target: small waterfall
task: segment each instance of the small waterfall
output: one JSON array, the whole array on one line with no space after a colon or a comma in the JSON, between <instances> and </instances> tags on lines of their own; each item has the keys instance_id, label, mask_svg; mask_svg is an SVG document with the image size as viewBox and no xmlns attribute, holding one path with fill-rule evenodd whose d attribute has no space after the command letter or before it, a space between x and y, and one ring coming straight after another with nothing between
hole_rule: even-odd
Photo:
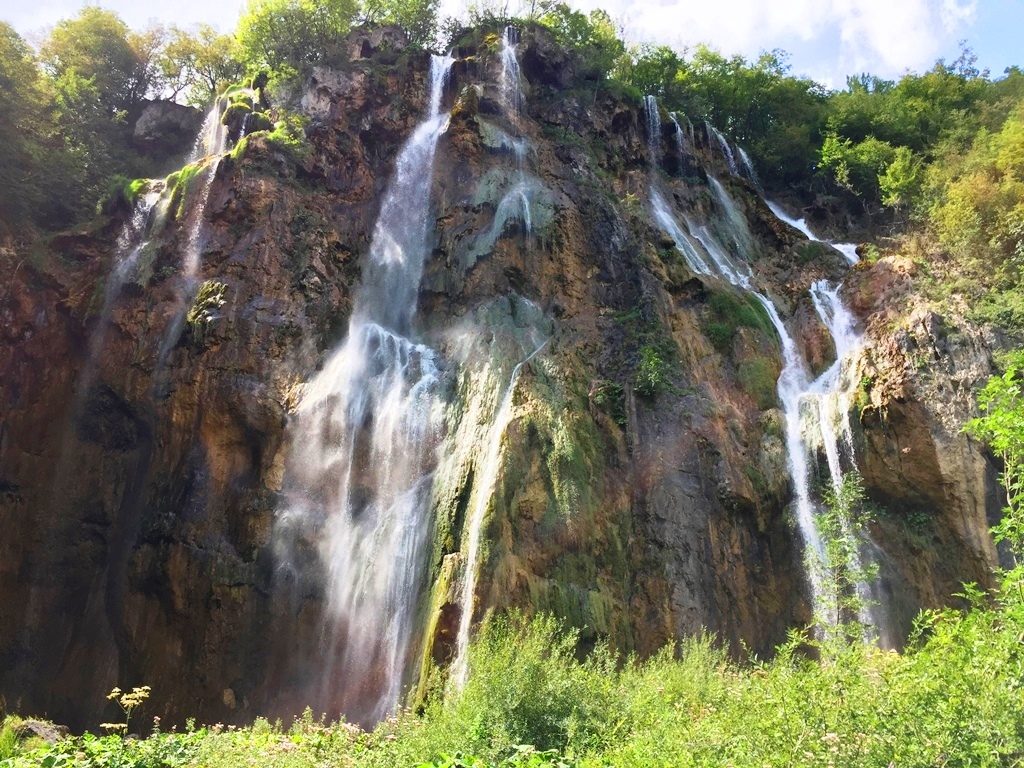
<instances>
[{"instance_id":1,"label":"small waterfall","mask_svg":"<svg viewBox=\"0 0 1024 768\"><path fill-rule=\"evenodd\" d=\"M718 145L723 156L726 161L728 169L733 176L738 175L738 169L734 153L728 141L722 133L707 120L705 124L709 140L713 139Z\"/></svg>"},{"instance_id":2,"label":"small waterfall","mask_svg":"<svg viewBox=\"0 0 1024 768\"><path fill-rule=\"evenodd\" d=\"M502 37L502 45L500 53L502 68L500 86L502 98L508 113L513 122L517 122L521 113L523 98L521 79L521 68L518 60L517 49L519 38L518 30L512 26L505 26Z\"/></svg>"},{"instance_id":3,"label":"small waterfall","mask_svg":"<svg viewBox=\"0 0 1024 768\"><path fill-rule=\"evenodd\" d=\"M425 573L426 543L430 534L429 501L442 415L438 397L439 365L435 351L410 339L430 231L430 193L437 142L447 127L447 115L440 112L442 93L453 58L433 56L428 113L402 147L378 217L345 341L327 360L320 372L310 381L289 426L290 450L286 465L285 502L275 518L275 548L283 576L301 571L299 548L304 545L317 551L323 572L326 601L325 630L329 643L321 677L324 701L363 723L374 723L395 709L402 691L416 611Z\"/></svg>"},{"instance_id":4,"label":"small waterfall","mask_svg":"<svg viewBox=\"0 0 1024 768\"><path fill-rule=\"evenodd\" d=\"M190 163L197 163L212 157L201 170L196 184L195 203L190 208L187 233L181 273L183 279L178 298L178 305L165 331L157 352L155 372L156 392L162 389L161 373L172 350L181 336L189 306L199 287L199 275L206 231L206 212L214 180L228 143L227 128L221 123L221 115L227 104L227 99L223 97L215 100L201 127L190 156Z\"/></svg>"},{"instance_id":5,"label":"small waterfall","mask_svg":"<svg viewBox=\"0 0 1024 768\"><path fill-rule=\"evenodd\" d=\"M675 133L674 137L676 145L677 152L681 158L687 152L687 142L686 135L679 122L678 117L676 112L670 112L670 118L675 129Z\"/></svg>"},{"instance_id":6,"label":"small waterfall","mask_svg":"<svg viewBox=\"0 0 1024 768\"><path fill-rule=\"evenodd\" d=\"M736 149L740 159L740 164L748 179L753 183L755 187L760 187L760 183L753 163L745 149L741 146L737 145Z\"/></svg>"},{"instance_id":7,"label":"small waterfall","mask_svg":"<svg viewBox=\"0 0 1024 768\"><path fill-rule=\"evenodd\" d=\"M784 209L776 203L766 199L766 204L776 218L799 231L809 240L816 242L824 242L840 252L848 261L851 265L859 262L859 257L856 250L856 244L850 243L837 243L821 240L808 226L805 218L796 219L788 215Z\"/></svg>"},{"instance_id":8,"label":"small waterfall","mask_svg":"<svg viewBox=\"0 0 1024 768\"><path fill-rule=\"evenodd\" d=\"M215 99L202 124L187 162L192 163L196 162L207 156L222 154L225 150L227 142L227 128L221 122L222 116L228 105L226 96Z\"/></svg>"},{"instance_id":9,"label":"small waterfall","mask_svg":"<svg viewBox=\"0 0 1024 768\"><path fill-rule=\"evenodd\" d=\"M652 95L646 95L644 98L644 107L646 119L648 146L648 150L651 156L652 165L656 166L660 158L661 124L659 109L656 98Z\"/></svg>"},{"instance_id":10,"label":"small waterfall","mask_svg":"<svg viewBox=\"0 0 1024 768\"><path fill-rule=\"evenodd\" d=\"M500 56L502 68L499 83L502 103L515 135L511 142L515 161L516 181L503 197L495 211L494 228L503 227L508 220L515 219L521 222L524 233L528 238L532 233L531 197L533 185L526 173L525 167L529 144L521 134L521 113L524 100L520 67L517 54L518 32L513 26L506 26L503 33ZM494 237L500 236L501 232L491 232Z\"/></svg>"},{"instance_id":11,"label":"small waterfall","mask_svg":"<svg viewBox=\"0 0 1024 768\"><path fill-rule=\"evenodd\" d=\"M845 372L844 362L861 343L855 320L839 299L838 288L821 281L812 287L811 293L816 309L835 340L838 358L831 368L812 382L807 364L775 305L767 295L755 289L751 271L745 260L731 256L732 250L741 255L751 252L753 241L744 217L724 186L709 175L709 185L723 216L722 226L733 248L724 247L706 225L687 218L685 230L668 209L663 196L652 181L651 200L655 221L671 238L691 269L698 274L719 277L752 295L763 307L781 342L783 366L776 386L784 417L788 467L794 494L793 502L798 526L806 548L821 560L825 556L825 546L816 522L816 507L811 488L811 467L814 445L821 443L824 447L834 485L838 487L842 481L839 435L844 441L847 461L852 464L852 444L847 414L849 410L848 385L838 385ZM816 617L823 616L824 588L819 571L809 563L806 572ZM657 135L656 102L649 95L645 100L649 137ZM866 628L879 625L867 599L859 618ZM716 136L728 162L732 160L732 152L724 138L708 124L709 133ZM857 592L863 598L870 597L870 585L857 584ZM649 146L654 162L658 157L658 146L655 141ZM861 561L855 556L848 566L859 571Z\"/></svg>"},{"instance_id":12,"label":"small waterfall","mask_svg":"<svg viewBox=\"0 0 1024 768\"><path fill-rule=\"evenodd\" d=\"M451 682L458 690L465 686L468 676L468 651L470 630L476 603L475 597L480 561L480 548L484 518L494 492L501 464L502 440L513 415L512 403L516 385L522 368L541 352L548 341L544 342L514 367L487 436L486 449L479 472L479 479L474 482L474 504L467 521L468 534L467 539L465 565L460 596L461 613L457 637L457 653L451 669Z\"/></svg>"}]
</instances>

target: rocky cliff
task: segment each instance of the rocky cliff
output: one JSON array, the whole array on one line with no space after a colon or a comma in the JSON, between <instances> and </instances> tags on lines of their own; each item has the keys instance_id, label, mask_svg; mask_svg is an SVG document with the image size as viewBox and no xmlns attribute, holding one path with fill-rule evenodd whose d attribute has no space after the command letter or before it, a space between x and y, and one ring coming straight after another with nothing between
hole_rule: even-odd
<instances>
[{"instance_id":1,"label":"rocky cliff","mask_svg":"<svg viewBox=\"0 0 1024 768\"><path fill-rule=\"evenodd\" d=\"M518 48L524 100L515 120L502 108L500 35L480 30L462 40L442 98L451 119L438 144L430 195L429 255L419 293L415 334L439 352L444 410L431 486L429 542L412 643L404 660L406 689L421 691L456 654L468 520L485 493L474 620L508 606L556 613L582 628L585 643L607 638L616 649L648 654L673 638L709 629L736 651L765 653L812 616L775 386L783 361L779 342L760 310L728 283L694 273L651 217L648 200L652 172L677 211L709 215L715 205L707 175L721 179L752 233L744 253L817 371L836 356L807 295L815 279L846 280L844 292L869 336L857 363L861 386L851 406L857 463L880 512L870 534L881 567L880 592L896 644L918 608L948 603L962 581L985 581L995 555L986 527L1000 505L992 462L958 430L973 408L971 390L990 373L993 338L915 305L915 275L896 257L849 269L838 252L807 240L771 214L752 182L731 171L706 130L681 143L666 120L653 169L642 104L594 81L540 29L527 29ZM357 716L325 662L323 565L311 547L291 574L282 574L276 531L290 446L313 436L288 431L304 387L345 334L355 290L396 156L426 107L429 58L389 32L360 30L341 46L346 55L314 71L304 88L277 101L309 117L303 150L289 152L262 131L207 168L208 190L194 184L154 222L133 274L105 306L128 211L30 248L8 247L12 278L0 292L0 611L0 693L10 706L80 725L100 719L104 692L116 684L149 684L155 692L151 715L228 722L313 709ZM484 487L487 436L515 367L542 344L541 352L518 370L493 487ZM190 292L181 264L190 248L198 248L200 287ZM529 222L503 202L527 178Z\"/></svg>"}]
</instances>

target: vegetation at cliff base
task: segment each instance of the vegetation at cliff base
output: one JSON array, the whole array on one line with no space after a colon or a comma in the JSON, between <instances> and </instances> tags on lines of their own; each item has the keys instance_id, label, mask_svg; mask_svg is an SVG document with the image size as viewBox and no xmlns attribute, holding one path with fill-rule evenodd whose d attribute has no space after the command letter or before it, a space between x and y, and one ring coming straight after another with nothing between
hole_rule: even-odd
<instances>
[{"instance_id":1,"label":"vegetation at cliff base","mask_svg":"<svg viewBox=\"0 0 1024 768\"><path fill-rule=\"evenodd\" d=\"M1018 766L1024 764L1024 606L1019 572L991 595L968 589L969 609L927 612L920 617L904 654L846 640L817 641L795 634L772 661L737 663L709 637L696 638L668 648L648 661L621 661L601 646L581 661L576 654L576 635L549 618L492 620L473 645L469 683L460 694L437 690L422 713L405 712L368 732L342 724L326 724L310 713L287 726L260 720L246 728L212 726L152 734L143 739L88 735L68 738L52 746L7 744L2 768L128 766L140 768L266 766L637 766L847 766Z\"/></svg>"}]
</instances>

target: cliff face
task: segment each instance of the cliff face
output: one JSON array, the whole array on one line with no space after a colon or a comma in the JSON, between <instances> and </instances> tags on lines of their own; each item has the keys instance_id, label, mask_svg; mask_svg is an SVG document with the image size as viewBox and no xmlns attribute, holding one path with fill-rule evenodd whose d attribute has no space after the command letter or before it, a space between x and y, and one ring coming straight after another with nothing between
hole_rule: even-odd
<instances>
[{"instance_id":1,"label":"cliff face","mask_svg":"<svg viewBox=\"0 0 1024 768\"><path fill-rule=\"evenodd\" d=\"M396 155L425 110L428 58L381 31L355 33L344 47L350 58L319 69L293 104L311 117L306 154L288 153L259 133L213 167L208 197L194 190L151 236L136 271L103 312L123 218L25 252L9 250L13 277L1 293L0 448L0 693L11 707L79 725L99 719L103 693L115 684L149 684L154 691L153 715L230 722L268 714L339 708L338 682L325 672L323 565L310 549L295 581L283 583L275 529L290 446L311 437L287 430L303 386L344 337L356 286ZM421 685L456 653L468 521L478 503L484 511L474 616L511 606L554 612L624 651L651 652L670 639L708 628L739 651L743 643L762 654L812 618L800 539L787 505L792 495L775 384L783 363L778 338L735 288L692 273L648 212L650 156L642 106L576 75L575 62L538 30L526 30L519 48L524 96L521 115L512 120L502 106L499 40L483 35L460 49L442 100L451 122L439 141L430 194L430 253L419 294L416 332L443 360L444 424L431 486L429 544L405 683ZM845 292L869 333L853 415L857 462L872 498L885 507L872 531L895 636L918 608L944 604L962 580L984 581L995 556L986 525L1000 505L992 465L958 430L971 411L970 390L989 373L992 339L931 314L905 311L915 278L886 260L854 269ZM656 141L664 155L658 181L676 209L700 214L714 207L707 174L721 178L751 233L746 255L816 371L827 368L835 354L807 296L813 280L844 278L845 261L774 218L750 182L731 174L705 131L677 144L669 125ZM500 435L499 469L487 487L486 448L500 400L515 376L509 423ZM202 291L189 293L181 267L199 216ZM526 179L530 227L503 202ZM175 333L184 295L193 311Z\"/></svg>"}]
</instances>

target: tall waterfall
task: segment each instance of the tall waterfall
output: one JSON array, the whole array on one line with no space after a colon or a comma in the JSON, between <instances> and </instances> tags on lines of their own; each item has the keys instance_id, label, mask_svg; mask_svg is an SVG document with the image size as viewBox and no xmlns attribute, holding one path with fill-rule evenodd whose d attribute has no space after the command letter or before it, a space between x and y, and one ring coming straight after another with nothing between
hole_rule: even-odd
<instances>
[{"instance_id":1,"label":"tall waterfall","mask_svg":"<svg viewBox=\"0 0 1024 768\"><path fill-rule=\"evenodd\" d=\"M301 541L316 548L322 568L326 601L327 660L321 678L327 694L350 717L371 723L394 710L401 696L417 604L424 576L427 541L430 535L429 502L437 443L441 428L441 404L437 396L439 363L434 350L410 338L428 243L431 181L437 144L447 125L447 115L440 112L443 89L453 58L433 56L427 114L402 147L379 213L346 338L308 385L289 425L290 451L286 466L285 501L275 520L275 547L284 573L298 571L297 546Z\"/></svg>"},{"instance_id":2,"label":"tall waterfall","mask_svg":"<svg viewBox=\"0 0 1024 768\"><path fill-rule=\"evenodd\" d=\"M472 511L467 519L468 539L466 546L465 568L460 595L460 618L457 636L456 656L451 669L451 681L458 688L462 688L468 679L468 651L470 630L476 605L475 597L480 561L480 547L483 530L484 517L493 495L501 464L502 440L513 415L513 396L522 368L532 360L546 345L545 341L514 367L487 436L486 447L478 477L474 482L474 497Z\"/></svg>"},{"instance_id":3,"label":"tall waterfall","mask_svg":"<svg viewBox=\"0 0 1024 768\"><path fill-rule=\"evenodd\" d=\"M815 308L836 343L837 361L825 372L814 380L797 345L770 298L754 288L752 273L744 258L754 244L745 219L723 185L711 175L708 183L722 215L720 223L730 242L725 247L707 225L688 218L684 229L669 209L655 182L651 183L651 201L654 220L670 236L692 270L699 274L716 276L751 294L763 307L781 342L783 366L776 388L785 419L785 438L797 523L806 548L821 560L826 549L816 522L816 504L811 491L811 467L815 449L823 446L834 487L840 487L843 477L840 437L847 462L852 464L852 446L848 419L849 401L848 362L851 352L861 345L854 319L839 298L838 288L822 281L812 287L811 294ZM652 163L656 167L659 156L660 126L655 98L647 95L644 101ZM806 571L816 616L823 616L824 592L818 569L809 565ZM735 156L724 136L708 123L708 135L715 138L731 172L737 174ZM866 598L859 619L868 627L880 625ZM859 596L869 598L870 586L857 584ZM856 553L849 566L859 572L861 561ZM748 157L742 161L753 170Z\"/></svg>"}]
</instances>

